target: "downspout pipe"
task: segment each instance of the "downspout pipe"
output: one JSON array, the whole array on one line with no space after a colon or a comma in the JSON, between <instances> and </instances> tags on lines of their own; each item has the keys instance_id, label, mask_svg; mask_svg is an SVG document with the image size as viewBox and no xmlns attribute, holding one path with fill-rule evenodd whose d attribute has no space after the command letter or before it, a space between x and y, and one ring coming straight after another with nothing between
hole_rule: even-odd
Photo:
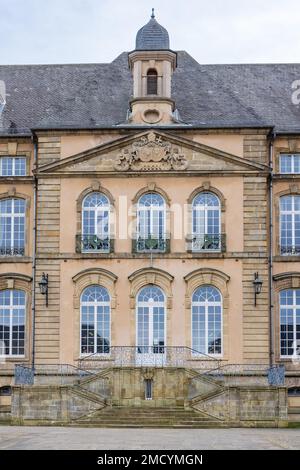
<instances>
[{"instance_id":1,"label":"downspout pipe","mask_svg":"<svg viewBox=\"0 0 300 470\"><path fill-rule=\"evenodd\" d=\"M269 214L269 252L268 256L269 262L268 261L269 274L268 278L269 284L269 364L271 368L275 362L274 351L275 344L274 337L274 300L273 277L273 237L274 233L273 214L273 165L274 145L274 141L276 137L276 133L273 129L270 135L269 142L269 167L268 188L269 198L268 196Z\"/></svg>"},{"instance_id":2,"label":"downspout pipe","mask_svg":"<svg viewBox=\"0 0 300 470\"><path fill-rule=\"evenodd\" d=\"M32 321L32 325L31 346L32 344L31 353L31 366L33 370L35 367L35 330L36 308L36 259L37 221L37 204L38 182L36 174L37 166L38 148L38 144L36 136L33 136L34 154L34 171L33 175L34 181L33 207L33 230L32 253L32 303L31 307Z\"/></svg>"}]
</instances>

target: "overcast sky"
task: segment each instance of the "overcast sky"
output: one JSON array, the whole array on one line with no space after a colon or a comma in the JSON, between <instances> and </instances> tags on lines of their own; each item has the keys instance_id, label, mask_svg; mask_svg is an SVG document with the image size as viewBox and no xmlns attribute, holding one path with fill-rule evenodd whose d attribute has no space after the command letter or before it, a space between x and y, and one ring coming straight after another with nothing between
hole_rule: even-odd
<instances>
[{"instance_id":1,"label":"overcast sky","mask_svg":"<svg viewBox=\"0 0 300 470\"><path fill-rule=\"evenodd\" d=\"M265 62L300 62L300 0L111 0L0 0L0 64L111 62L121 51L134 49L136 31L150 19L151 7L155 7L157 20L169 30L172 50L187 50L199 63L242 63Z\"/></svg>"}]
</instances>

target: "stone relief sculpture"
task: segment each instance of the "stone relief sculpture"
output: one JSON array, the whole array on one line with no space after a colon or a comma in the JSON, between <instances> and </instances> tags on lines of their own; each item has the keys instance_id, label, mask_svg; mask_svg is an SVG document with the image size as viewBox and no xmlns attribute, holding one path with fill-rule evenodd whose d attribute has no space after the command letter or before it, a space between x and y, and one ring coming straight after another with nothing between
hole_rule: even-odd
<instances>
[{"instance_id":1,"label":"stone relief sculpture","mask_svg":"<svg viewBox=\"0 0 300 470\"><path fill-rule=\"evenodd\" d=\"M184 170L187 168L188 162L184 155L180 153L178 148L174 147L168 142L163 141L161 137L156 135L152 132L143 137L132 145L131 149L126 149L123 151L115 165L115 169L118 171L126 171L130 170L135 171L153 171Z\"/></svg>"}]
</instances>

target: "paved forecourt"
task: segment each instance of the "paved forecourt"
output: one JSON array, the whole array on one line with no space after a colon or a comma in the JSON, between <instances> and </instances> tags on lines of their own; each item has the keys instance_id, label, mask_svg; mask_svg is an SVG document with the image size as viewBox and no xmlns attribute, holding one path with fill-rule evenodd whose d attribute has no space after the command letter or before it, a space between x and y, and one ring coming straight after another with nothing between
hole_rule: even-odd
<instances>
[{"instance_id":1,"label":"paved forecourt","mask_svg":"<svg viewBox=\"0 0 300 470\"><path fill-rule=\"evenodd\" d=\"M91 428L45 427L24 427L0 426L0 450L56 449L68 450L83 449L92 450L157 449L161 450L168 449L186 450L191 449L201 450L214 449L283 449L300 449L300 429L197 429L113 429Z\"/></svg>"}]
</instances>

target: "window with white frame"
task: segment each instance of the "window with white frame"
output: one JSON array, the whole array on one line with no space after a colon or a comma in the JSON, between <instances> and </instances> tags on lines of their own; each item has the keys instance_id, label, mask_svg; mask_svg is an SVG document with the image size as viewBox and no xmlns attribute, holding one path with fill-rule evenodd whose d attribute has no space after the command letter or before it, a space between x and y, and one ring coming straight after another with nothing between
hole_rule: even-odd
<instances>
[{"instance_id":1,"label":"window with white frame","mask_svg":"<svg viewBox=\"0 0 300 470\"><path fill-rule=\"evenodd\" d=\"M166 345L165 308L165 296L162 290L158 287L154 285L149 285L141 289L137 296L137 312L136 310L137 339L138 353L147 355L150 354L164 354L164 346Z\"/></svg>"},{"instance_id":2,"label":"window with white frame","mask_svg":"<svg viewBox=\"0 0 300 470\"><path fill-rule=\"evenodd\" d=\"M192 298L192 316L191 320L192 328L192 343L193 355L199 353L213 355L222 355L222 298L219 290L212 286L206 285L208 286L201 286L194 291Z\"/></svg>"},{"instance_id":3,"label":"window with white frame","mask_svg":"<svg viewBox=\"0 0 300 470\"><path fill-rule=\"evenodd\" d=\"M4 157L0 157L0 176L26 176L27 171L26 170L26 157L14 157L6 156Z\"/></svg>"},{"instance_id":4,"label":"window with white frame","mask_svg":"<svg viewBox=\"0 0 300 470\"><path fill-rule=\"evenodd\" d=\"M164 199L159 193L146 193L139 199L137 207L137 244L138 251L152 250L165 251L166 229L166 204Z\"/></svg>"},{"instance_id":5,"label":"window with white frame","mask_svg":"<svg viewBox=\"0 0 300 470\"><path fill-rule=\"evenodd\" d=\"M110 222L110 204L108 198L103 193L95 192L86 196L83 201L82 208L82 251L86 252L93 251L101 251L105 252L110 251L110 230L109 226Z\"/></svg>"},{"instance_id":6,"label":"window with white frame","mask_svg":"<svg viewBox=\"0 0 300 470\"><path fill-rule=\"evenodd\" d=\"M300 155L299 153L297 154L280 154L279 158L280 168L280 173L291 174L299 174L300 172Z\"/></svg>"},{"instance_id":7,"label":"window with white frame","mask_svg":"<svg viewBox=\"0 0 300 470\"><path fill-rule=\"evenodd\" d=\"M8 199L0 200L0 255L5 256L11 256L24 255L25 251L25 221L26 201L22 199L10 198Z\"/></svg>"},{"instance_id":8,"label":"window with white frame","mask_svg":"<svg viewBox=\"0 0 300 470\"><path fill-rule=\"evenodd\" d=\"M24 356L25 352L25 331L26 309L26 295L24 291L18 290L10 290L9 289L0 291L0 356L8 356L13 357Z\"/></svg>"},{"instance_id":9,"label":"window with white frame","mask_svg":"<svg viewBox=\"0 0 300 470\"><path fill-rule=\"evenodd\" d=\"M221 250L221 210L219 198L214 194L210 192L201 192L193 198L192 209L192 251L216 251Z\"/></svg>"},{"instance_id":10,"label":"window with white frame","mask_svg":"<svg viewBox=\"0 0 300 470\"><path fill-rule=\"evenodd\" d=\"M300 289L288 289L280 291L280 353L281 357L300 357Z\"/></svg>"},{"instance_id":11,"label":"window with white frame","mask_svg":"<svg viewBox=\"0 0 300 470\"><path fill-rule=\"evenodd\" d=\"M286 255L300 254L300 196L294 195L288 195L280 197L280 248L281 254Z\"/></svg>"},{"instance_id":12,"label":"window with white frame","mask_svg":"<svg viewBox=\"0 0 300 470\"><path fill-rule=\"evenodd\" d=\"M96 285L88 287L82 292L80 305L81 307L81 344L80 349L82 355L89 354L108 354L110 351L110 308L110 296L106 288Z\"/></svg>"}]
</instances>

